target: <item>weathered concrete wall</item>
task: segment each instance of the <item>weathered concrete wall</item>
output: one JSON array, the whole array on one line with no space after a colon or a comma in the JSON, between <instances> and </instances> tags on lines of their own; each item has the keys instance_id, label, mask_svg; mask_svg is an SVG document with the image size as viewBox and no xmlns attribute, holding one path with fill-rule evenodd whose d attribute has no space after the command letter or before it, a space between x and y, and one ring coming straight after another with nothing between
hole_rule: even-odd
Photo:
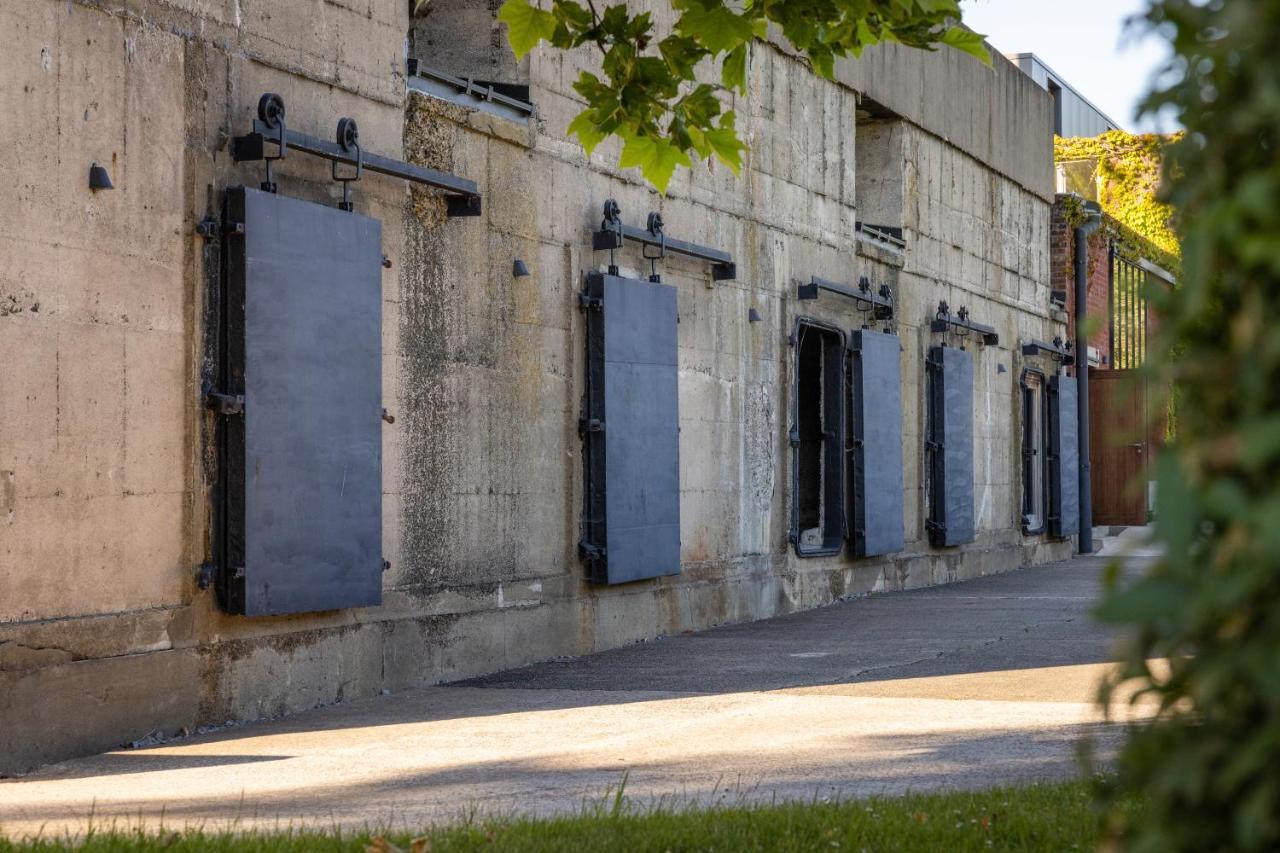
<instances>
[{"instance_id":1,"label":"weathered concrete wall","mask_svg":"<svg viewBox=\"0 0 1280 853\"><path fill-rule=\"evenodd\" d=\"M526 82L526 76L508 44L505 25L498 22L496 16L504 0L430 0L412 20L410 35L410 53L426 66L461 77L486 81L518 84Z\"/></svg>"},{"instance_id":2,"label":"weathered concrete wall","mask_svg":"<svg viewBox=\"0 0 1280 853\"><path fill-rule=\"evenodd\" d=\"M1045 90L992 48L990 67L954 50L927 52L888 43L867 49L861 58L837 61L835 79L976 159L1046 202L1052 202L1054 193L1052 141L1053 105ZM777 37L774 42L783 47L785 43Z\"/></svg>"},{"instance_id":3,"label":"weathered concrete wall","mask_svg":"<svg viewBox=\"0 0 1280 853\"><path fill-rule=\"evenodd\" d=\"M858 200L858 90L814 78L794 58L768 44L752 51L750 96L734 103L752 146L742 177L705 165L676 177L665 199L616 166L616 146L587 157L563 132L580 106L570 87L582 57L535 51L526 64L539 117L527 126L404 92L402 49L410 23L402 0L274 0L83 2L0 0L0 66L12 81L0 103L23 120L6 123L0 181L22 214L0 219L0 473L0 665L0 771L204 723L275 714L687 630L825 604L844 595L944 582L1067 555L1070 545L1019 534L1015 408L1019 338L1063 333L1048 311L1048 205L1027 151L1049 143L1011 105L1046 111L1012 76L952 54L879 53L860 79L985 80L972 96L982 115L913 113L892 90L873 96L900 113L902 258L855 241ZM259 171L232 165L227 140L246 129L262 91L284 95L290 125L326 137L340 114L357 117L367 150L405 157L477 180L485 200L482 218L445 220L439 199L374 176L357 185L356 208L384 221L384 399L398 421L384 433L384 554L391 563L382 607L262 620L226 616L192 578L208 551L208 422L199 405L208 289L220 259L193 231L229 185L259 182ZM671 235L733 251L738 279L713 284L705 265L669 258L662 274L679 288L682 574L606 590L586 585L577 555L583 475L576 427L582 393L584 327L575 301L582 271L599 266L588 238L610 196L632 224L661 209ZM786 338L801 315L855 329L863 316L833 297L797 304L794 283L813 275L854 283L861 274L896 288L902 341L907 550L888 559L796 558L789 545L793 353ZM961 549L931 550L924 535L923 362L939 298L998 328L1001 345L976 350L975 447L978 541ZM326 165L298 156L276 166L281 192L324 202L336 198ZM117 189L91 195L86 174L92 160L108 165ZM618 255L625 270L646 267L631 248ZM526 261L532 276L511 278L513 259Z\"/></svg>"}]
</instances>

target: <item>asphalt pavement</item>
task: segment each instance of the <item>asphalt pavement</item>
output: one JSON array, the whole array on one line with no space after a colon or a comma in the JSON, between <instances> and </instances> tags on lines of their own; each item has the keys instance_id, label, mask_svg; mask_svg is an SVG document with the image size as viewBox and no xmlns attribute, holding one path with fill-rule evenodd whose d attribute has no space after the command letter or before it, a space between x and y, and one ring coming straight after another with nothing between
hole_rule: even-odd
<instances>
[{"instance_id":1,"label":"asphalt pavement","mask_svg":"<svg viewBox=\"0 0 1280 853\"><path fill-rule=\"evenodd\" d=\"M625 780L627 796L642 804L678 805L858 796L1065 778L1079 773L1077 747L1086 737L1104 760L1124 737L1122 724L1104 720L1094 701L1098 681L1111 659L1115 638L1089 618L1107 559L1092 556L941 587L866 597L789 616L656 640L581 658L554 661L455 684L336 705L278 720L248 724L153 746L67 761L0 784L0 832L12 835L79 833L89 827L273 826L416 827L477 814L559 814L607 798ZM1123 720L1149 711L1141 705L1116 709Z\"/></svg>"}]
</instances>

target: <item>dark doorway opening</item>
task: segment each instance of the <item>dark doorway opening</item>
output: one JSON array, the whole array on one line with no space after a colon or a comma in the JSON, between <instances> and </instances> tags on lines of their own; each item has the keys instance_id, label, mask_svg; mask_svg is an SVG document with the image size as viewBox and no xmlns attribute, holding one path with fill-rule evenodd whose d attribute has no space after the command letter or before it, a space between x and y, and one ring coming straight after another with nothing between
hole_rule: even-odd
<instances>
[{"instance_id":1,"label":"dark doorway opening","mask_svg":"<svg viewBox=\"0 0 1280 853\"><path fill-rule=\"evenodd\" d=\"M1022 525L1024 534L1037 534L1044 531L1046 516L1046 447L1048 434L1046 418L1047 412L1044 374L1038 370L1025 370L1022 375L1021 385L1022 407Z\"/></svg>"},{"instance_id":2,"label":"dark doorway opening","mask_svg":"<svg viewBox=\"0 0 1280 853\"><path fill-rule=\"evenodd\" d=\"M843 537L844 491L842 456L844 428L844 341L842 332L808 321L800 321L796 336L796 399L791 443L794 450L794 471L793 538L798 555L813 556L840 552Z\"/></svg>"}]
</instances>

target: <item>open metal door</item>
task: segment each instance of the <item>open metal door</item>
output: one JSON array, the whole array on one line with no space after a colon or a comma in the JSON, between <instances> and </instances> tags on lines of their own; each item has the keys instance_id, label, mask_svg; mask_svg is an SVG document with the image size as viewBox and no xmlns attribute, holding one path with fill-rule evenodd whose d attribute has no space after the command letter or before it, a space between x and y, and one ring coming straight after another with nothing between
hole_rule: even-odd
<instances>
[{"instance_id":1,"label":"open metal door","mask_svg":"<svg viewBox=\"0 0 1280 853\"><path fill-rule=\"evenodd\" d=\"M219 595L225 609L247 615L283 614L379 604L383 565L381 547L381 222L342 210L240 186L227 192L225 212L225 277L222 294L218 404L221 410L217 558Z\"/></svg>"},{"instance_id":2,"label":"open metal door","mask_svg":"<svg viewBox=\"0 0 1280 853\"><path fill-rule=\"evenodd\" d=\"M852 446L849 453L852 489L849 524L854 556L861 557L893 553L904 549L902 418L900 368L900 342L897 335L868 330L856 330L850 336L852 386L851 405Z\"/></svg>"},{"instance_id":3,"label":"open metal door","mask_svg":"<svg viewBox=\"0 0 1280 853\"><path fill-rule=\"evenodd\" d=\"M929 518L927 524L931 545L946 547L972 542L975 538L973 440L973 357L968 351L946 346L935 346L930 349L928 360L928 434Z\"/></svg>"},{"instance_id":4,"label":"open metal door","mask_svg":"<svg viewBox=\"0 0 1280 853\"><path fill-rule=\"evenodd\" d=\"M1049 489L1048 531L1050 536L1064 538L1079 533L1079 457L1078 434L1078 402L1075 378L1060 374L1050 377L1048 402L1049 420L1049 457L1048 461Z\"/></svg>"},{"instance_id":5,"label":"open metal door","mask_svg":"<svg viewBox=\"0 0 1280 853\"><path fill-rule=\"evenodd\" d=\"M680 572L680 531L677 312L676 288L668 285L591 272L581 301L587 312L587 372L585 413L580 425L584 446L585 487L582 550L593 583L618 584Z\"/></svg>"}]
</instances>

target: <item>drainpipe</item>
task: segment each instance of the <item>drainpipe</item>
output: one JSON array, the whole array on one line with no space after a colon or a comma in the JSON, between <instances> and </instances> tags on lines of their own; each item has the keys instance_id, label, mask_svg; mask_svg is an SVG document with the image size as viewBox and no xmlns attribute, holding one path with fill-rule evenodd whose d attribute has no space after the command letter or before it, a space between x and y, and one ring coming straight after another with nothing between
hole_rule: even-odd
<instances>
[{"instance_id":1,"label":"drainpipe","mask_svg":"<svg viewBox=\"0 0 1280 853\"><path fill-rule=\"evenodd\" d=\"M1081 554L1093 554L1090 445L1089 436L1089 370L1087 326L1088 238L1101 225L1101 209L1097 202L1089 201L1084 204L1086 219L1074 229L1074 250L1075 302L1074 309L1076 370L1078 405L1079 500L1080 526L1078 537L1078 549Z\"/></svg>"}]
</instances>

